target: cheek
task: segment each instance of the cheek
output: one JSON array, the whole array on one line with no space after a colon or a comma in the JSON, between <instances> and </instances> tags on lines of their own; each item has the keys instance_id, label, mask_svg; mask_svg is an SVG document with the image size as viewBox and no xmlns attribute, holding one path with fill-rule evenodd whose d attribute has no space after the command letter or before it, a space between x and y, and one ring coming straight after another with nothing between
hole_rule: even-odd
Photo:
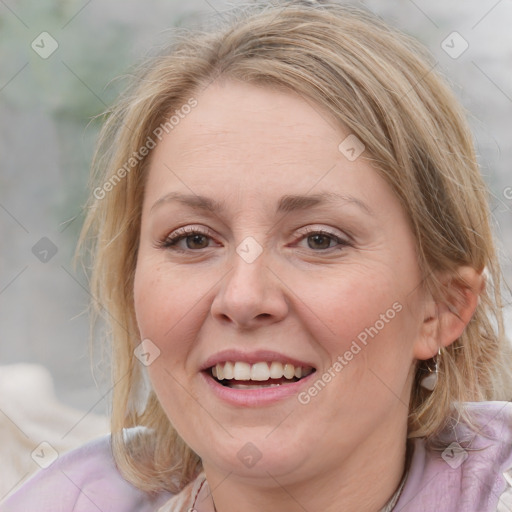
<instances>
[{"instance_id":1,"label":"cheek","mask_svg":"<svg viewBox=\"0 0 512 512\"><path fill-rule=\"evenodd\" d=\"M358 270L344 272L338 276L323 277L318 279L302 280L302 284L298 284L293 288L297 295L311 311L321 322L325 333L335 340L346 340L354 339L367 328L378 322L378 328L382 329L380 317L387 314L385 319L390 320L396 317L396 312L393 306L398 296L393 285L385 274L371 269L362 272Z\"/></svg>"},{"instance_id":2,"label":"cheek","mask_svg":"<svg viewBox=\"0 0 512 512\"><path fill-rule=\"evenodd\" d=\"M160 361L165 362L170 366L176 366L177 361L187 362L187 355L194 347L193 340L197 338L205 317L208 313L208 307L207 298L208 292L218 279L203 273L194 274L190 271L171 268L168 263L156 262L149 258L140 258L135 274L134 285L134 301L136 317L141 339L147 338L157 345L161 353Z\"/></svg>"},{"instance_id":3,"label":"cheek","mask_svg":"<svg viewBox=\"0 0 512 512\"><path fill-rule=\"evenodd\" d=\"M187 286L188 279L174 272L165 271L165 265L154 264L149 260L140 260L135 273L134 286L134 301L137 321L141 336L150 338L161 339L166 333L171 334L174 325L179 323L193 307L194 301L197 301L197 287Z\"/></svg>"},{"instance_id":4,"label":"cheek","mask_svg":"<svg viewBox=\"0 0 512 512\"><path fill-rule=\"evenodd\" d=\"M134 279L134 303L136 318L141 338L151 338L155 335L150 328L161 315L160 307L160 302L155 300L155 291L159 290L160 286L159 272L151 269L147 266L139 263L136 268Z\"/></svg>"},{"instance_id":5,"label":"cheek","mask_svg":"<svg viewBox=\"0 0 512 512\"><path fill-rule=\"evenodd\" d=\"M164 356L168 347L165 340L173 335L172 326L177 322L172 315L179 315L182 304L178 301L174 292L166 286L159 266L151 265L144 260L140 260L136 269L134 283L134 303L136 319L141 339L148 339L158 347L161 356ZM154 364L148 368L150 373Z\"/></svg>"},{"instance_id":6,"label":"cheek","mask_svg":"<svg viewBox=\"0 0 512 512\"><path fill-rule=\"evenodd\" d=\"M148 339L157 346L160 352L158 356L147 368L152 385L161 403L166 404L166 413L176 409L181 410L186 406L189 395L183 394L182 389L178 383L184 379L179 375L177 369L182 369L190 346L189 342L180 344L179 340L188 340L183 329L185 324L182 320L186 318L192 307L184 293L179 292L180 281L174 276L172 280L172 287L169 279L162 270L165 266L152 262L148 259L139 258L139 263L136 269L134 281L134 301L136 317L141 339ZM180 422L171 415L171 420ZM173 403L173 407L168 406Z\"/></svg>"},{"instance_id":7,"label":"cheek","mask_svg":"<svg viewBox=\"0 0 512 512\"><path fill-rule=\"evenodd\" d=\"M318 280L305 279L293 289L305 304L299 316L310 319L307 327L327 357L325 363L328 367L338 360L337 371L345 375L338 382L359 383L359 392L351 386L343 392L357 394L363 389L368 389L369 394L374 394L375 390L383 388L382 380L392 389L400 390L405 381L412 361L413 340L417 333L418 326L411 314L408 293L400 288L400 281L393 278L393 274L379 266L375 268L353 269L348 270L338 277L323 278Z\"/></svg>"}]
</instances>

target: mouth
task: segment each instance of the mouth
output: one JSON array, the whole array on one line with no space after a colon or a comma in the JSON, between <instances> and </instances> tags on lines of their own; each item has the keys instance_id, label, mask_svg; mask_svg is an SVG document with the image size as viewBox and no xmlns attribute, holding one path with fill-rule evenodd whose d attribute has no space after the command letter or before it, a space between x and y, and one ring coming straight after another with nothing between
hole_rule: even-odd
<instances>
[{"instance_id":1,"label":"mouth","mask_svg":"<svg viewBox=\"0 0 512 512\"><path fill-rule=\"evenodd\" d=\"M283 363L276 361L269 362L263 361L252 364L240 361L227 361L219 363L204 370L206 374L222 386L234 389L254 389L275 387L288 385L298 381L316 371L312 366L296 366L291 363Z\"/></svg>"}]
</instances>

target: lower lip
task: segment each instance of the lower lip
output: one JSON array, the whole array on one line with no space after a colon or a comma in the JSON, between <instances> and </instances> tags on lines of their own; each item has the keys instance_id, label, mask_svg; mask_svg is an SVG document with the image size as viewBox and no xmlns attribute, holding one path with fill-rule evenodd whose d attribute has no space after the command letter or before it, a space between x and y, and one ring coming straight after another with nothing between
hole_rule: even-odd
<instances>
[{"instance_id":1,"label":"lower lip","mask_svg":"<svg viewBox=\"0 0 512 512\"><path fill-rule=\"evenodd\" d=\"M301 388L307 387L310 381L316 373L316 371L298 381L291 383L273 387L249 389L239 389L226 387L219 383L206 372L202 371L200 374L214 394L220 399L233 405L246 406L265 406L296 395L300 392Z\"/></svg>"}]
</instances>

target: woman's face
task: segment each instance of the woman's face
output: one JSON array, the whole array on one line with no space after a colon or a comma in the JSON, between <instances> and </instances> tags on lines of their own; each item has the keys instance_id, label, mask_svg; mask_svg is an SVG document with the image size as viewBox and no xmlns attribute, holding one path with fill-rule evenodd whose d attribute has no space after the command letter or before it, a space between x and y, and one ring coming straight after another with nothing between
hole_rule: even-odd
<instances>
[{"instance_id":1,"label":"woman's face","mask_svg":"<svg viewBox=\"0 0 512 512\"><path fill-rule=\"evenodd\" d=\"M270 474L283 483L334 469L355 454L371 456L405 439L411 379L411 366L420 349L426 312L414 242L405 214L389 186L365 159L356 140L334 124L322 109L293 94L231 81L213 84L197 97L197 106L166 134L153 151L145 195L134 291L137 321L145 347L150 379L166 414L186 443L202 458L205 470L264 478ZM217 376L226 375L222 383L213 377L211 367L217 362ZM301 380L289 379L296 371Z\"/></svg>"}]
</instances>

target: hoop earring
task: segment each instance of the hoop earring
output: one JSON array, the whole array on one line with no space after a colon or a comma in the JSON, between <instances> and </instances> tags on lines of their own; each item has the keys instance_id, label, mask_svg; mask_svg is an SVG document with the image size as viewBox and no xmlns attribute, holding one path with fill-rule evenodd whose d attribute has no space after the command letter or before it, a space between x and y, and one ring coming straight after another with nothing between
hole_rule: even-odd
<instances>
[{"instance_id":1,"label":"hoop earring","mask_svg":"<svg viewBox=\"0 0 512 512\"><path fill-rule=\"evenodd\" d=\"M438 353L433 359L435 363L434 370L429 365L428 368L429 374L421 379L420 385L424 388L430 391L433 391L436 385L438 380L439 366L438 360L441 354L441 350L439 347Z\"/></svg>"}]
</instances>

